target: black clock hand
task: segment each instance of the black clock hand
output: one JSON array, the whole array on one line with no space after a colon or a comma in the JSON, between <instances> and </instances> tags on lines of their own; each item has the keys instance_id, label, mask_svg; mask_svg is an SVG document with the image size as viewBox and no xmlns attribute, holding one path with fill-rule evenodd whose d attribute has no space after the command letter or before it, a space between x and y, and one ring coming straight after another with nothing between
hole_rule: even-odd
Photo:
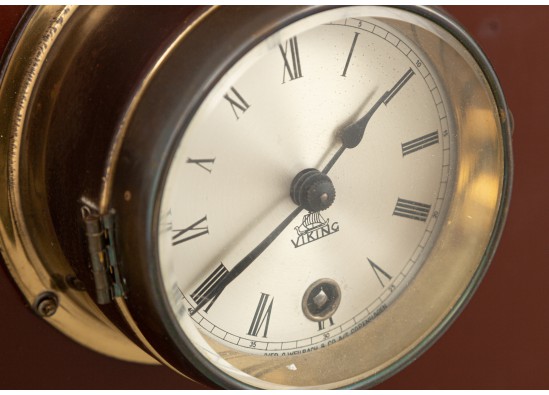
<instances>
[{"instance_id":1,"label":"black clock hand","mask_svg":"<svg viewBox=\"0 0 549 395\"><path fill-rule=\"evenodd\" d=\"M235 266L226 276L207 292L192 312L191 316L199 311L208 303L216 299L231 282L236 278L262 253L267 249L270 245L305 207L309 211L318 211L328 208L333 201L335 194L331 182L326 175L346 148L355 148L361 141L364 135L366 127L370 119L383 102L386 106L390 101L414 74L411 67L392 88L384 93L366 114L354 123L344 128L342 132L342 145L321 173L313 169L305 169L295 177L291 190L292 198L299 206L275 228L272 232Z\"/></svg>"},{"instance_id":2,"label":"black clock hand","mask_svg":"<svg viewBox=\"0 0 549 395\"><path fill-rule=\"evenodd\" d=\"M206 304L219 296L225 288L228 285L236 278L262 253L266 250L269 246L280 234L298 215L305 207L299 206L292 211L276 228L232 269L215 287L213 287L207 292L191 314L192 315L202 309Z\"/></svg>"},{"instance_id":3,"label":"black clock hand","mask_svg":"<svg viewBox=\"0 0 549 395\"><path fill-rule=\"evenodd\" d=\"M327 174L342 154L347 148L354 148L359 145L364 135L366 127L371 118L383 102L386 106L398 92L415 73L411 68L410 68L391 89L385 92L364 116L357 121L345 127L341 132L342 145L321 172Z\"/></svg>"},{"instance_id":4,"label":"black clock hand","mask_svg":"<svg viewBox=\"0 0 549 395\"><path fill-rule=\"evenodd\" d=\"M196 313L208 303L213 303L215 300L232 281L236 278L261 254L267 249L270 245L282 232L299 214L304 209L310 212L315 212L327 209L334 202L335 196L335 189L329 177L314 169L305 169L298 173L293 180L290 189L290 195L292 199L298 206L262 241L248 254L228 272L213 286L206 292L198 303L191 315Z\"/></svg>"}]
</instances>

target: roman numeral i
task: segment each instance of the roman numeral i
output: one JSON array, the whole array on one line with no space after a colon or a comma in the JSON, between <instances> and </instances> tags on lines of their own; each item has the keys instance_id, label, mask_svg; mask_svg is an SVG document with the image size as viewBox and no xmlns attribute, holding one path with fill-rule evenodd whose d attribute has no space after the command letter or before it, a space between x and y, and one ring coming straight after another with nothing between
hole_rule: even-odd
<instances>
[{"instance_id":1,"label":"roman numeral i","mask_svg":"<svg viewBox=\"0 0 549 395\"><path fill-rule=\"evenodd\" d=\"M352 43L346 62L342 75L344 77L346 77L346 75L354 50L358 37L360 33L356 32L355 33Z\"/></svg>"}]
</instances>

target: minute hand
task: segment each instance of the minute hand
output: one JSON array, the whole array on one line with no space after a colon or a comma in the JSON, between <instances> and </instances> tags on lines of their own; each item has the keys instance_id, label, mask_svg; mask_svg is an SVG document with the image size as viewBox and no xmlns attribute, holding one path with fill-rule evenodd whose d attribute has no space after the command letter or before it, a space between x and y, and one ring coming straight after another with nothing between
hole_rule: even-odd
<instances>
[{"instance_id":1,"label":"minute hand","mask_svg":"<svg viewBox=\"0 0 549 395\"><path fill-rule=\"evenodd\" d=\"M292 211L271 233L237 264L234 267L217 285L207 292L204 298L197 305L191 315L192 315L199 311L209 302L217 298L230 283L236 278L262 253L267 249L270 245L282 232L298 215L303 209L303 207L299 206Z\"/></svg>"},{"instance_id":2,"label":"minute hand","mask_svg":"<svg viewBox=\"0 0 549 395\"><path fill-rule=\"evenodd\" d=\"M342 141L342 145L322 171L326 175L344 151L348 148L354 148L360 144L364 135L366 127L371 118L383 102L386 106L414 74L414 71L410 68L399 80L392 88L384 93L365 115L355 122L345 127L342 131L341 137Z\"/></svg>"}]
</instances>

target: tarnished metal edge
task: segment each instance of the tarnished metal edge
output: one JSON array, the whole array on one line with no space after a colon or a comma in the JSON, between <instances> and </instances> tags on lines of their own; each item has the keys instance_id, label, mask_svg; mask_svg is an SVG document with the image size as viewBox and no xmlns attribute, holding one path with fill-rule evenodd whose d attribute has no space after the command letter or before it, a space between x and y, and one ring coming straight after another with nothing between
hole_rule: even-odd
<instances>
[{"instance_id":1,"label":"tarnished metal edge","mask_svg":"<svg viewBox=\"0 0 549 395\"><path fill-rule=\"evenodd\" d=\"M98 210L102 214L107 213L111 208L111 203L115 170L116 165L129 122L133 113L145 91L150 84L156 72L175 47L188 35L190 31L206 17L215 10L219 6L212 6L196 17L189 25L171 44L157 61L141 84L137 89L122 119L119 129L115 135L109 154L108 166L105 170L104 180L100 197ZM157 360L171 369L189 380L196 381L191 377L184 374L173 366L158 353L146 338L140 329L138 324L132 316L124 298L119 297L114 300L120 312L134 333L141 342Z\"/></svg>"},{"instance_id":2,"label":"tarnished metal edge","mask_svg":"<svg viewBox=\"0 0 549 395\"><path fill-rule=\"evenodd\" d=\"M52 292L51 286L52 282L46 262L41 261L30 239L21 211L20 186L18 182L21 142L24 135L24 128L30 98L41 69L52 46L63 29L77 10L78 6L42 6L31 10L26 15L26 22L16 33L18 38L11 43L10 57L5 60L4 74L0 86L0 106L4 111L4 115L0 120L0 155L4 156L3 163L0 167L0 207L3 211L0 215L0 247L8 269L17 285L31 306L35 306L41 295L54 293L59 303L54 314L43 316L56 328L75 341L98 352L123 360L150 364L157 362L122 334L102 313L87 294L70 289L64 292ZM67 272L72 270L67 262Z\"/></svg>"}]
</instances>

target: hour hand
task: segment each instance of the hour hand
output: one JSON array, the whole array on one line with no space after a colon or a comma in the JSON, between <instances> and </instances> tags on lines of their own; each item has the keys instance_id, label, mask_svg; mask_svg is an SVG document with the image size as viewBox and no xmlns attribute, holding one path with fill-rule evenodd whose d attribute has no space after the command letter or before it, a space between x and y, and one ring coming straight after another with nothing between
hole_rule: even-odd
<instances>
[{"instance_id":1,"label":"hour hand","mask_svg":"<svg viewBox=\"0 0 549 395\"><path fill-rule=\"evenodd\" d=\"M342 132L342 143L345 148L355 148L361 141L364 135L366 126L373 115L382 103L387 105L398 92L415 73L411 68L410 68L391 89L385 92L366 114L354 123L344 128Z\"/></svg>"},{"instance_id":2,"label":"hour hand","mask_svg":"<svg viewBox=\"0 0 549 395\"><path fill-rule=\"evenodd\" d=\"M322 171L323 174L327 174L345 150L354 148L359 145L363 138L367 124L371 118L382 104L387 105L400 90L415 73L410 67L406 72L391 89L385 92L370 109L365 115L355 122L347 126L342 130L341 135L342 145L327 164Z\"/></svg>"}]
</instances>

